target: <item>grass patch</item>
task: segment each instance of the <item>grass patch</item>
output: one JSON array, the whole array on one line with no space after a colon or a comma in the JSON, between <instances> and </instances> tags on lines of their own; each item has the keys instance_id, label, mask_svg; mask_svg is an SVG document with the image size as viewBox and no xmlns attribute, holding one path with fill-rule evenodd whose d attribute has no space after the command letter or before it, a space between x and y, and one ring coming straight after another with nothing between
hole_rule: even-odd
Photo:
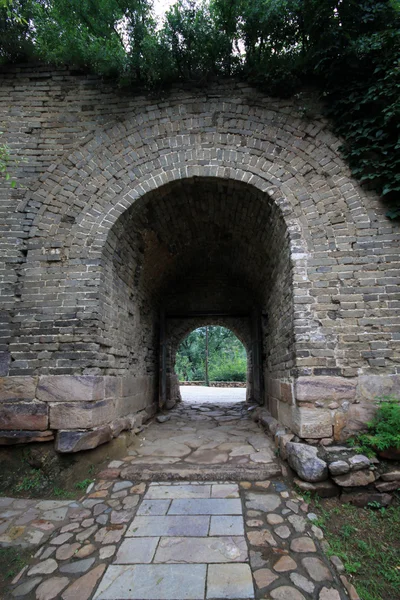
<instances>
[{"instance_id":1,"label":"grass patch","mask_svg":"<svg viewBox=\"0 0 400 600\"><path fill-rule=\"evenodd\" d=\"M329 555L337 555L344 564L346 571L362 600L400 600L400 500L396 498L392 507L379 509L368 507L364 509L357 508L349 504L341 504L335 499L318 502L318 512L320 516L318 524L324 531L326 538L330 545Z\"/></svg>"},{"instance_id":2,"label":"grass patch","mask_svg":"<svg viewBox=\"0 0 400 600\"><path fill-rule=\"evenodd\" d=\"M30 556L30 552L29 550L12 547L6 548L0 547L0 562L2 567L1 571L0 580L3 579L4 582L9 582L25 565L29 563Z\"/></svg>"},{"instance_id":3,"label":"grass patch","mask_svg":"<svg viewBox=\"0 0 400 600\"><path fill-rule=\"evenodd\" d=\"M88 478L76 483L75 484L75 488L79 490L86 490L88 486L92 483L93 483L93 479L90 479Z\"/></svg>"},{"instance_id":4,"label":"grass patch","mask_svg":"<svg viewBox=\"0 0 400 600\"><path fill-rule=\"evenodd\" d=\"M27 491L38 490L46 486L47 484L47 478L43 474L41 470L32 469L29 474L24 476L14 487L14 491L18 493Z\"/></svg>"}]
</instances>

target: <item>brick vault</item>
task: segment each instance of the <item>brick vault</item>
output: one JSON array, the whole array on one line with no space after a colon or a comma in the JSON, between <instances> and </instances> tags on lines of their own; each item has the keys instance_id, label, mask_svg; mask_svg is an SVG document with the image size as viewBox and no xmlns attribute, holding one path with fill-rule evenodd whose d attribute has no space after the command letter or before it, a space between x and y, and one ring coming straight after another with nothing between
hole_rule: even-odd
<instances>
[{"instance_id":1,"label":"brick vault","mask_svg":"<svg viewBox=\"0 0 400 600\"><path fill-rule=\"evenodd\" d=\"M376 395L400 393L399 226L387 220L378 198L355 183L339 154L340 141L332 135L320 114L304 120L299 102L270 99L244 85L235 82L217 84L206 90L174 90L163 100L123 96L95 78L61 69L56 71L23 66L2 71L0 93L1 123L11 147L26 159L18 168L19 189L1 186L2 236L2 328L0 370L0 442L5 443L54 439L60 452L93 447L152 415L160 403L172 407L177 393L172 367L179 342L193 327L210 322L230 327L246 345L249 358L249 395L267 406L276 418L303 439L344 439L369 419Z\"/></svg>"}]
</instances>

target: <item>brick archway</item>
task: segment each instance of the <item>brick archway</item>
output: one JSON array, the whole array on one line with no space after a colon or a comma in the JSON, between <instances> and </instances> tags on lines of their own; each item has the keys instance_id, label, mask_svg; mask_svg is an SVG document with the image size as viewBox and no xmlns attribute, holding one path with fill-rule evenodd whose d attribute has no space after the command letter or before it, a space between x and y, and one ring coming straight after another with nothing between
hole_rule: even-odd
<instances>
[{"instance_id":1,"label":"brick archway","mask_svg":"<svg viewBox=\"0 0 400 600\"><path fill-rule=\"evenodd\" d=\"M285 262L290 270L291 309L278 328L270 310L265 312L263 327L270 332L287 331L291 339L275 340L275 350L263 360L274 377L266 377L266 397L274 414L302 437L344 437L369 418L374 395L399 391L396 307L398 288L397 246L400 236L398 225L385 220L384 209L374 194L365 192L352 178L338 151L340 144L318 113L312 121L303 119L298 101L276 101L235 82L217 85L207 92L174 90L167 100L152 102L145 98L121 98L102 83L64 72L51 74L43 85L50 112L30 100L43 93L26 67L4 77L5 98L11 97L18 108L18 119L7 106L3 128L11 143L34 150L34 165L21 165L21 182L27 189L17 209L14 195L22 192L4 192L4 211L12 233L5 241L6 262L2 287L8 306L4 324L4 350L1 366L4 377L2 399L3 429L46 431L106 428L108 422L152 406L157 349L157 316L151 316L152 302L128 310L129 296L109 294L114 282L140 279L140 272L124 270L130 256L141 264L141 247L157 254L164 243L160 229L135 246L139 255L117 250L125 226L150 199L157 208L185 187L224 186L228 194L247 194L269 207L260 222L283 228ZM258 258L266 254L254 233L241 247L242 264L227 259L224 269L236 264L244 300L263 288L267 271ZM127 333L132 319L148 332L134 343L147 349L145 354L128 349ZM155 273L145 269L145 288L154 298L167 288L154 285ZM119 340L112 335L118 301L126 307L126 316L120 309ZM164 255L163 265L172 277L175 262ZM235 281L227 276L224 303ZM269 250L270 258L280 258L280 246ZM42 126L24 131L31 121ZM82 97L91 99L82 111ZM22 80L27 91L20 94ZM252 276L248 264L256 265Z\"/></svg>"}]
</instances>

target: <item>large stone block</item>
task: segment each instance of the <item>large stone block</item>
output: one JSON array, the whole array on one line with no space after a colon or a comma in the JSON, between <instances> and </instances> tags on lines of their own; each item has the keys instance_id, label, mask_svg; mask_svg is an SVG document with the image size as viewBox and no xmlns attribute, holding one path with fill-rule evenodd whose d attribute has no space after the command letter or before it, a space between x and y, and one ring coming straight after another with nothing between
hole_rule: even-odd
<instances>
[{"instance_id":1,"label":"large stone block","mask_svg":"<svg viewBox=\"0 0 400 600\"><path fill-rule=\"evenodd\" d=\"M353 400L356 396L356 381L342 377L321 376L317 377L301 377L296 381L295 388L295 397L298 402L312 402L320 400Z\"/></svg>"},{"instance_id":2,"label":"large stone block","mask_svg":"<svg viewBox=\"0 0 400 600\"><path fill-rule=\"evenodd\" d=\"M24 402L0 403L0 429L9 430L44 430L48 428L48 407L45 403L31 401L33 402Z\"/></svg>"},{"instance_id":3,"label":"large stone block","mask_svg":"<svg viewBox=\"0 0 400 600\"><path fill-rule=\"evenodd\" d=\"M92 449L111 440L112 438L112 432L110 426L105 426L89 431L68 431L62 430L57 433L55 448L58 452L65 453L72 453L84 450Z\"/></svg>"},{"instance_id":4,"label":"large stone block","mask_svg":"<svg viewBox=\"0 0 400 600\"><path fill-rule=\"evenodd\" d=\"M121 397L131 397L140 394L146 395L148 394L153 382L153 377L140 376L136 377L130 376L122 378L121 387Z\"/></svg>"},{"instance_id":5,"label":"large stone block","mask_svg":"<svg viewBox=\"0 0 400 600\"><path fill-rule=\"evenodd\" d=\"M352 404L349 408L348 412L344 415L346 421L335 439L338 441L344 441L359 432L367 429L367 423L372 420L376 412L377 408L376 404L373 402L369 403L363 402L359 404Z\"/></svg>"},{"instance_id":6,"label":"large stone block","mask_svg":"<svg viewBox=\"0 0 400 600\"><path fill-rule=\"evenodd\" d=\"M29 401L35 398L37 384L38 380L38 376L9 376L7 377L0 377L0 402L7 401L5 402L14 401Z\"/></svg>"},{"instance_id":7,"label":"large stone block","mask_svg":"<svg viewBox=\"0 0 400 600\"><path fill-rule=\"evenodd\" d=\"M88 375L61 375L47 376L40 376L37 391L37 398L49 402L93 401L104 399L104 377Z\"/></svg>"},{"instance_id":8,"label":"large stone block","mask_svg":"<svg viewBox=\"0 0 400 600\"><path fill-rule=\"evenodd\" d=\"M313 409L297 407L293 412L293 422L292 429L299 437L315 439L328 438L332 436L333 429L332 416L330 411L322 409Z\"/></svg>"},{"instance_id":9,"label":"large stone block","mask_svg":"<svg viewBox=\"0 0 400 600\"><path fill-rule=\"evenodd\" d=\"M366 400L373 401L382 396L394 396L398 398L400 397L400 375L384 375L362 375L358 377L357 394L358 398Z\"/></svg>"},{"instance_id":10,"label":"large stone block","mask_svg":"<svg viewBox=\"0 0 400 600\"><path fill-rule=\"evenodd\" d=\"M115 402L112 400L103 400L95 402L80 402L50 403L50 427L54 429L74 429L93 428L107 423L116 418L116 413Z\"/></svg>"}]
</instances>

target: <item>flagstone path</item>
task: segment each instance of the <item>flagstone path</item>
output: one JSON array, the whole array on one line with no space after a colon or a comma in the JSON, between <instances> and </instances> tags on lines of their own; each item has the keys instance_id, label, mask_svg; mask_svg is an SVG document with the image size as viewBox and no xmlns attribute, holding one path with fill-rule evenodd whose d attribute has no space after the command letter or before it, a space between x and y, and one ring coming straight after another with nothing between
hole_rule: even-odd
<instances>
[{"instance_id":1,"label":"flagstone path","mask_svg":"<svg viewBox=\"0 0 400 600\"><path fill-rule=\"evenodd\" d=\"M225 427L235 414L249 424L247 406L228 410L229 419L216 423L210 412L179 406L168 422L152 424L142 435L132 454L119 461L112 461L78 502L0 499L0 521L9 523L2 537L3 545L36 544L33 560L16 577L0 598L30 600L254 600L357 600L357 593L343 576L343 566L338 558L326 556L327 545L322 532L315 524L316 516L282 477L235 481L224 480L150 481L129 477L132 461L142 461L141 457L166 458L164 454L141 452L160 441L187 446L188 451L175 457L181 461L203 446L214 443L208 439L212 432L216 445L204 449L225 453L227 457L223 464L245 456L248 462L239 464L237 474L247 469L251 474L251 456L272 449L271 440L263 447L261 430L245 430L236 422L239 441L232 442L235 433ZM247 455L234 452L239 446L249 446ZM259 436L260 452L254 452L256 443L252 436ZM193 416L179 424L188 409ZM201 422L210 424L210 429L197 426ZM199 445L190 444L197 435ZM183 440L172 439L183 435L188 437ZM260 465L278 464L274 456L274 461ZM31 533L44 534L40 539ZM211 412L222 410L214 407ZM209 470L200 473L209 475Z\"/></svg>"}]
</instances>

